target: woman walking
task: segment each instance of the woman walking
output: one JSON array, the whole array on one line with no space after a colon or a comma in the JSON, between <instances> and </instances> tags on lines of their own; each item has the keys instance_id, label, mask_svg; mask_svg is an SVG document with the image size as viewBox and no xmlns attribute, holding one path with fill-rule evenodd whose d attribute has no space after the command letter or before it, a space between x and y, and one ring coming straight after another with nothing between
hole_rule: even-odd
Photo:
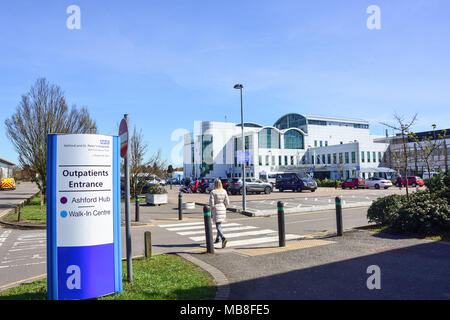
<instances>
[{"instance_id":1,"label":"woman walking","mask_svg":"<svg viewBox=\"0 0 450 320\"><path fill-rule=\"evenodd\" d=\"M216 239L214 243L218 243L222 238L222 248L225 248L227 241L222 231L221 227L221 223L226 220L226 209L229 205L229 200L227 192L223 189L222 184L220 179L214 179L214 190L210 192L209 204L212 210L213 220L216 225L217 235Z\"/></svg>"}]
</instances>

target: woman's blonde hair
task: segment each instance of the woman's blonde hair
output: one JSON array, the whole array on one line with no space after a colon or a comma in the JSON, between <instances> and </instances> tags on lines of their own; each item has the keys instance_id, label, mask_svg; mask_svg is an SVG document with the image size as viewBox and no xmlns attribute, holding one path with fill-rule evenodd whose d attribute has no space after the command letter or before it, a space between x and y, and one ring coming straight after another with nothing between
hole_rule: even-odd
<instances>
[{"instance_id":1,"label":"woman's blonde hair","mask_svg":"<svg viewBox=\"0 0 450 320\"><path fill-rule=\"evenodd\" d=\"M219 189L219 190L223 189L222 183L220 179L216 178L214 181L214 189Z\"/></svg>"}]
</instances>

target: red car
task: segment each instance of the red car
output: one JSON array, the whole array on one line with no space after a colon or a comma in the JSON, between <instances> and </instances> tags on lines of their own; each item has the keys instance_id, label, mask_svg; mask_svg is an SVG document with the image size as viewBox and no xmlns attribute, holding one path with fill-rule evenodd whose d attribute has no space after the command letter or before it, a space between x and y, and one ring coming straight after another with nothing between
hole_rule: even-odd
<instances>
[{"instance_id":1,"label":"red car","mask_svg":"<svg viewBox=\"0 0 450 320\"><path fill-rule=\"evenodd\" d=\"M342 186L342 189L346 189L347 188L352 189L363 188L367 187L365 185L365 180L361 178L349 178L343 182L341 186Z\"/></svg>"},{"instance_id":2,"label":"red car","mask_svg":"<svg viewBox=\"0 0 450 320\"><path fill-rule=\"evenodd\" d=\"M422 187L424 185L424 181L420 177L416 176L409 176L407 177L408 185L409 186L415 187L418 186ZM405 186L406 186L406 179L402 179L402 185Z\"/></svg>"}]
</instances>

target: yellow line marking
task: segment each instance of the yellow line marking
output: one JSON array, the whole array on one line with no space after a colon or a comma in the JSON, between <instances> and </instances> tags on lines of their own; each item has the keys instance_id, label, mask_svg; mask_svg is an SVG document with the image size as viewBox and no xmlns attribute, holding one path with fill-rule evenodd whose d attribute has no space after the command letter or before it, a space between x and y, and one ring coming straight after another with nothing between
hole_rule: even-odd
<instances>
[{"instance_id":1,"label":"yellow line marking","mask_svg":"<svg viewBox=\"0 0 450 320\"><path fill-rule=\"evenodd\" d=\"M44 278L48 275L46 274L41 274L43 275L36 276L14 282L4 285L0 286L0 291L4 290L5 289L9 289L9 288L17 285L20 284L34 280L38 280L39 279Z\"/></svg>"}]
</instances>

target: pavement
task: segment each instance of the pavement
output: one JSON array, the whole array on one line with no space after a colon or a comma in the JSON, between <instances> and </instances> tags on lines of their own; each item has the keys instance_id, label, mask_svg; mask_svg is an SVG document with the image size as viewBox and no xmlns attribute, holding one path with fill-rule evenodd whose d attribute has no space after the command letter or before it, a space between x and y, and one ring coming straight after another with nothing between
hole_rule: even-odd
<instances>
[{"instance_id":1,"label":"pavement","mask_svg":"<svg viewBox=\"0 0 450 320\"><path fill-rule=\"evenodd\" d=\"M228 239L228 246L222 250L220 244L216 245L214 254L206 253L203 210L202 205L196 205L195 209L183 210L183 221L178 221L177 198L176 190L172 190L169 204L154 207L141 202L139 222L135 221L134 202L131 207L132 231L132 257L144 255L144 232L151 231L153 254L168 253L177 254L208 272L214 279L217 288L216 299L233 300L256 300L343 299L450 299L450 279L447 274L450 269L450 247L449 243L393 236L355 229L368 224L366 216L368 207L343 208L344 232L342 237L336 237L336 222L334 210L326 210L290 213L285 215L285 224L287 239L285 247L279 247L277 216L248 217L237 212L227 212L227 222L223 224L223 230ZM25 282L45 277L45 231L5 229L0 228L0 290ZM370 266L379 266L380 274L380 289L368 289L367 284L371 277ZM126 257L125 238L125 228L122 228L122 256ZM304 193L300 195L304 204L311 195ZM344 196L359 195L359 193L345 193ZM327 196L334 195L332 191L322 193ZM269 201L277 201L272 193Z\"/></svg>"},{"instance_id":2,"label":"pavement","mask_svg":"<svg viewBox=\"0 0 450 320\"><path fill-rule=\"evenodd\" d=\"M293 236L287 239L285 247L278 247L277 217L248 217L233 212L227 213L227 225L222 226L229 242L226 248L216 245L214 254L206 253L202 207L197 205L195 210L184 210L183 221L179 221L175 204L157 206L140 206L142 227L141 235L133 240L134 245L143 241L142 233L148 228L152 233L153 253L175 253L200 267L213 276L217 287L216 300L258 300L349 299L450 299L450 279L447 274L450 269L450 243L395 236L356 229L367 224L366 208L350 208L343 210L345 231L342 237L336 236L334 210L299 213L286 215L286 233ZM369 289L367 283L372 274L367 269L374 265L380 268L380 289ZM141 249L139 243L134 249L135 254Z\"/></svg>"}]
</instances>

